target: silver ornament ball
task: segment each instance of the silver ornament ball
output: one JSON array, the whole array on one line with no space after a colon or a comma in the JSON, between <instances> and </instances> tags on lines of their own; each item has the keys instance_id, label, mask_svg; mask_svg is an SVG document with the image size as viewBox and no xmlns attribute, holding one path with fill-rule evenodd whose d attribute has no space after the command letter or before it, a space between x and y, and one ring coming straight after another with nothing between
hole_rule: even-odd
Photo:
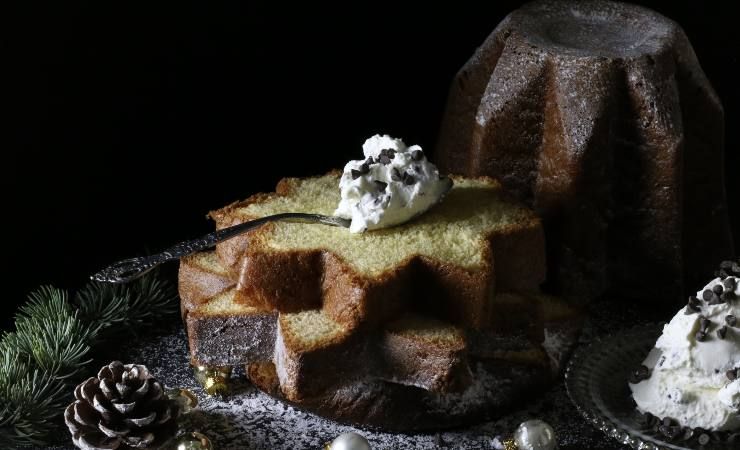
<instances>
[{"instance_id":1,"label":"silver ornament ball","mask_svg":"<svg viewBox=\"0 0 740 450\"><path fill-rule=\"evenodd\" d=\"M329 450L372 450L368 441L360 434L352 432L348 432L338 436L334 439L329 447Z\"/></svg>"},{"instance_id":2,"label":"silver ornament ball","mask_svg":"<svg viewBox=\"0 0 740 450\"><path fill-rule=\"evenodd\" d=\"M555 433L551 426L542 420L530 420L520 424L514 434L514 440L520 450L555 450L557 443Z\"/></svg>"}]
</instances>

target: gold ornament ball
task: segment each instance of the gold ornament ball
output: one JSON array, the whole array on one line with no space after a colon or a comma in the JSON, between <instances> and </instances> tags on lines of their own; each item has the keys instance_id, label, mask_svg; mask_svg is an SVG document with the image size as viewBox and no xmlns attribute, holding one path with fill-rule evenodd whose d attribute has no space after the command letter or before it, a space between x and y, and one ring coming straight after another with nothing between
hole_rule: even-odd
<instances>
[{"instance_id":1,"label":"gold ornament ball","mask_svg":"<svg viewBox=\"0 0 740 450\"><path fill-rule=\"evenodd\" d=\"M198 432L190 432L178 438L176 444L176 450L213 450L213 446L208 437Z\"/></svg>"},{"instance_id":2,"label":"gold ornament ball","mask_svg":"<svg viewBox=\"0 0 740 450\"><path fill-rule=\"evenodd\" d=\"M194 374L196 379L201 385L207 394L212 395L218 395L225 394L228 390L228 380L231 375L231 367L205 366L196 366L194 369Z\"/></svg>"},{"instance_id":3,"label":"gold ornament ball","mask_svg":"<svg viewBox=\"0 0 740 450\"><path fill-rule=\"evenodd\" d=\"M372 449L368 441L360 434L352 432L347 432L336 437L331 443L326 446L326 450L372 450Z\"/></svg>"}]
</instances>

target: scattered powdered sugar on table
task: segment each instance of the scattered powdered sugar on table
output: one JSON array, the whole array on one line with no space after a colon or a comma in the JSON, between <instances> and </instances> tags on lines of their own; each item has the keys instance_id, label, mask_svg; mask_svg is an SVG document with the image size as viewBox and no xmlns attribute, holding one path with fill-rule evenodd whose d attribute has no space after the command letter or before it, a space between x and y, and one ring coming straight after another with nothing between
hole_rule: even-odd
<instances>
[{"instance_id":1,"label":"scattered powdered sugar on table","mask_svg":"<svg viewBox=\"0 0 740 450\"><path fill-rule=\"evenodd\" d=\"M493 449L493 438L499 434L509 438L520 422L535 418L543 419L552 425L558 436L561 450L600 450L627 449L585 423L568 398L562 382L537 400L521 407L502 419L461 429L422 434L398 434L359 429L336 423L296 409L270 397L253 387L245 380L243 371L235 371L233 378L233 394L225 398L207 396L195 381L189 362L186 337L181 325L177 325L163 335L143 339L129 346L127 351L119 356L121 360L145 365L168 387L182 387L190 389L198 396L200 403L197 409L190 413L191 430L204 432L213 442L215 450L297 450L308 449L323 450L324 445L340 434L349 431L357 431L369 440L374 450ZM588 323L581 340L586 341L615 329L634 324L634 315L610 308ZM471 401L475 401L475 387L461 394ZM605 309L603 304L593 310ZM360 389L361 385L356 385L351 389ZM55 447L61 449L72 449L72 447ZM480 380L479 385L485 385L485 380ZM615 314L622 315L615 320Z\"/></svg>"},{"instance_id":2,"label":"scattered powdered sugar on table","mask_svg":"<svg viewBox=\"0 0 740 450\"><path fill-rule=\"evenodd\" d=\"M612 443L582 420L568 399L562 383L534 403L502 419L478 425L466 429L414 435L387 433L358 429L333 422L293 408L261 392L245 381L243 371L234 371L233 394L225 398L209 397L204 393L195 380L188 362L187 341L183 330L179 329L171 334L152 339L146 346L134 351L129 360L147 365L157 377L169 387L187 387L197 394L201 405L191 414L193 428L206 434L213 440L216 450L257 449L320 449L338 435L348 431L358 431L369 440L374 450L419 449L493 449L493 438L497 435L509 436L520 422L533 418L541 418L551 423L560 437L561 450L589 448L595 450L624 448ZM462 394L470 401L475 401L475 389L468 389ZM475 385L485 386L485 379Z\"/></svg>"}]
</instances>

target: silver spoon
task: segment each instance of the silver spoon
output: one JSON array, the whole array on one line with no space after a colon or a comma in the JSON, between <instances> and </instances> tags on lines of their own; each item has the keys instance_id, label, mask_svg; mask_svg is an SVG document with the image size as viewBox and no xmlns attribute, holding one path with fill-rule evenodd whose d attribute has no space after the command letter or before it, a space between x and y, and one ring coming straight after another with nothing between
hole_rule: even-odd
<instances>
[{"instance_id":1,"label":"silver spoon","mask_svg":"<svg viewBox=\"0 0 740 450\"><path fill-rule=\"evenodd\" d=\"M117 262L94 274L90 278L95 281L113 283L125 283L137 279L161 264L213 247L218 243L232 238L269 222L282 221L300 223L315 223L348 228L352 220L339 217L308 213L281 213L260 218L215 231L199 238L179 243L160 253L148 256L131 258ZM453 185L452 179L444 178L448 182L435 204L440 202ZM419 216L424 210L409 218L409 221Z\"/></svg>"},{"instance_id":2,"label":"silver spoon","mask_svg":"<svg viewBox=\"0 0 740 450\"><path fill-rule=\"evenodd\" d=\"M303 223L317 223L340 227L350 227L351 220L338 217L306 213L281 213L249 221L215 231L199 238L179 243L160 253L148 256L131 258L117 262L94 274L90 278L96 281L114 283L125 283L137 279L161 264L213 247L218 243L232 238L269 222L279 221Z\"/></svg>"}]
</instances>

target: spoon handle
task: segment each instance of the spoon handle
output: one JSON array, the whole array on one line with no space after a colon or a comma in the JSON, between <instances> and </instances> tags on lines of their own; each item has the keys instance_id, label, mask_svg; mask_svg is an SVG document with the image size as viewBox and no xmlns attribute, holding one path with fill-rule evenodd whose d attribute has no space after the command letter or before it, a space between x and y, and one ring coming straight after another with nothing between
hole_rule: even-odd
<instances>
[{"instance_id":1,"label":"spoon handle","mask_svg":"<svg viewBox=\"0 0 740 450\"><path fill-rule=\"evenodd\" d=\"M350 220L338 217L306 213L282 213L263 217L209 233L199 238L179 243L160 253L148 256L126 259L113 264L91 276L92 280L111 283L125 283L136 279L163 263L173 260L213 247L218 243L232 238L269 222L281 221L301 223L314 223L340 227L349 227Z\"/></svg>"}]
</instances>

